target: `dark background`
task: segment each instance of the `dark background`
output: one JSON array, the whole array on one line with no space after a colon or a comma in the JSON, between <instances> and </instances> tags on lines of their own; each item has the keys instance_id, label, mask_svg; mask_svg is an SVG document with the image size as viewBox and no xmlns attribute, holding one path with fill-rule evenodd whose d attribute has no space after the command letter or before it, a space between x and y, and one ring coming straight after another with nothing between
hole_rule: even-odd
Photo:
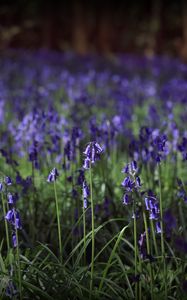
<instances>
[{"instance_id":1,"label":"dark background","mask_svg":"<svg viewBox=\"0 0 187 300\"><path fill-rule=\"evenodd\" d=\"M80 54L95 53L101 54L124 53L136 53L151 56L155 54L167 54L177 56L187 61L187 1L164 1L160 0L154 1L132 1L93 1L86 0L82 1L72 0L67 1L20 0L16 1L0 1L0 49L6 50L8 48L23 48L32 49L45 48L63 51L71 50Z\"/></svg>"}]
</instances>

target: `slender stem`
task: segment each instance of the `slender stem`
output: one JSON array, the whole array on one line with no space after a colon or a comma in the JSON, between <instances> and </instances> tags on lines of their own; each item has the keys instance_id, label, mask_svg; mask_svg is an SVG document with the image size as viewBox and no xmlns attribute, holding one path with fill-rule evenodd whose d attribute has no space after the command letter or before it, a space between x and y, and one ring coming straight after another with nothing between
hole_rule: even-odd
<instances>
[{"instance_id":1,"label":"slender stem","mask_svg":"<svg viewBox=\"0 0 187 300\"><path fill-rule=\"evenodd\" d=\"M146 241L147 253L149 257L150 255L150 248L149 235L147 221L145 211L143 211L143 216L145 231L146 237ZM150 281L151 295L151 299L154 299L153 292L153 276L151 263L149 261L149 265Z\"/></svg>"},{"instance_id":2,"label":"slender stem","mask_svg":"<svg viewBox=\"0 0 187 300\"><path fill-rule=\"evenodd\" d=\"M164 285L165 299L167 299L167 281L166 283L167 275L166 265L165 254L164 239L163 222L163 209L162 194L161 177L161 168L160 164L158 168L159 180L159 186L160 202L160 218L161 236L161 247L162 261L164 269Z\"/></svg>"},{"instance_id":3,"label":"slender stem","mask_svg":"<svg viewBox=\"0 0 187 300\"><path fill-rule=\"evenodd\" d=\"M9 254L10 246L9 237L8 226L7 222L5 218L6 214L5 202L3 194L3 191L2 194L2 201L3 211L5 226L6 237L7 245L7 249Z\"/></svg>"},{"instance_id":4,"label":"slender stem","mask_svg":"<svg viewBox=\"0 0 187 300\"><path fill-rule=\"evenodd\" d=\"M32 160L32 201L29 201L29 207L30 219L31 221L29 222L30 226L30 230L32 238L32 242L34 242L35 236L35 221L37 218L36 214L37 212L36 204L35 193L35 176L34 167L34 163ZM34 206L34 211L33 209ZM36 213L33 213L34 212Z\"/></svg>"},{"instance_id":5,"label":"slender stem","mask_svg":"<svg viewBox=\"0 0 187 300\"><path fill-rule=\"evenodd\" d=\"M134 202L134 252L135 268L135 300L139 299L138 298L138 290L137 275L137 227L136 216L135 201Z\"/></svg>"},{"instance_id":6,"label":"slender stem","mask_svg":"<svg viewBox=\"0 0 187 300\"><path fill-rule=\"evenodd\" d=\"M83 199L83 232L84 246L84 260L83 261L85 266L86 262L86 218L84 204L84 196Z\"/></svg>"},{"instance_id":7,"label":"slender stem","mask_svg":"<svg viewBox=\"0 0 187 300\"><path fill-rule=\"evenodd\" d=\"M158 247L157 246L155 233L153 221L152 219L150 220L151 228L152 235L154 247L157 258L158 256Z\"/></svg>"},{"instance_id":8,"label":"slender stem","mask_svg":"<svg viewBox=\"0 0 187 300\"><path fill-rule=\"evenodd\" d=\"M139 282L139 300L142 300L142 288L141 279ZM142 273L142 269L141 258L139 254L139 271L141 275Z\"/></svg>"},{"instance_id":9,"label":"slender stem","mask_svg":"<svg viewBox=\"0 0 187 300\"><path fill-rule=\"evenodd\" d=\"M92 181L92 175L91 162L90 164L89 172L90 182L90 195L91 207L92 229L92 249L91 266L91 272L90 289L90 293L89 297L91 300L92 296L93 284L94 266L94 257L95 245L94 228L94 207L93 198Z\"/></svg>"},{"instance_id":10,"label":"slender stem","mask_svg":"<svg viewBox=\"0 0 187 300\"><path fill-rule=\"evenodd\" d=\"M22 300L22 285L21 272L20 257L19 248L19 244L18 231L16 226L15 226L16 242L16 252L18 267L18 274L19 286L20 300ZM14 211L14 218L16 221L15 209Z\"/></svg>"},{"instance_id":11,"label":"slender stem","mask_svg":"<svg viewBox=\"0 0 187 300\"><path fill-rule=\"evenodd\" d=\"M57 220L58 232L59 246L60 258L61 263L62 261L62 244L61 233L60 218L59 212L58 201L56 187L56 182L54 179L54 191L55 195L56 211Z\"/></svg>"}]
</instances>

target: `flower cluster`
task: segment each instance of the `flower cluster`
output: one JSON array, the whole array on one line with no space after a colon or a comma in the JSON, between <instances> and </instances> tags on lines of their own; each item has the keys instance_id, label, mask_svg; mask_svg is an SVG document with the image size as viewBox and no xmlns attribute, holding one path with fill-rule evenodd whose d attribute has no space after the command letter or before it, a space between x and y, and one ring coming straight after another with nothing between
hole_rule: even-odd
<instances>
[{"instance_id":1,"label":"flower cluster","mask_svg":"<svg viewBox=\"0 0 187 300\"><path fill-rule=\"evenodd\" d=\"M132 192L134 191L138 191L141 187L141 181L139 176L137 175L138 171L137 162L135 161L133 161L129 163L122 169L122 173L124 173L128 175L129 176L125 177L121 184L125 191L125 193L123 197L123 204L127 205L131 203L132 203Z\"/></svg>"},{"instance_id":2,"label":"flower cluster","mask_svg":"<svg viewBox=\"0 0 187 300\"><path fill-rule=\"evenodd\" d=\"M22 229L22 226L19 212L16 208L16 203L19 198L17 193L11 194L13 193L8 192L7 194L7 198L8 206L9 209L5 216L6 221L11 225L12 229L12 241L13 247L17 247L17 241L16 234L16 230L21 229ZM6 176L5 176L4 180L4 184L7 186L8 186L12 185L12 181L10 177ZM0 191L3 192L3 184L1 181L0 186Z\"/></svg>"},{"instance_id":3,"label":"flower cluster","mask_svg":"<svg viewBox=\"0 0 187 300\"><path fill-rule=\"evenodd\" d=\"M160 214L159 203L157 199L152 192L153 191L149 191L147 196L144 199L145 205L145 209L148 211L149 215L149 219L157 221L156 222L156 231L157 233L161 233L161 228L159 218L160 218Z\"/></svg>"},{"instance_id":4,"label":"flower cluster","mask_svg":"<svg viewBox=\"0 0 187 300\"><path fill-rule=\"evenodd\" d=\"M159 208L159 203L155 196L153 196L153 195L149 193L149 195L145 197L145 207L146 209L149 213L149 219L158 220L160 211Z\"/></svg>"}]
</instances>

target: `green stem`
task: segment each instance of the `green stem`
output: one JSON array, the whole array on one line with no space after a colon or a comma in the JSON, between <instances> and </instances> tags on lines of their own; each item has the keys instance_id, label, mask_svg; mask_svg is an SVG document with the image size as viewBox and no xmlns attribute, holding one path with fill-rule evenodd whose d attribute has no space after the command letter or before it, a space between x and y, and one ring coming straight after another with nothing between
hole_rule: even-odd
<instances>
[{"instance_id":1,"label":"green stem","mask_svg":"<svg viewBox=\"0 0 187 300\"><path fill-rule=\"evenodd\" d=\"M93 198L92 181L92 175L91 162L90 165L89 171L90 183L90 193L91 209L91 214L92 222L91 220L92 226L92 249L91 266L91 272L90 289L90 293L89 297L91 300L92 296L93 284L94 266L94 257L95 245L94 228L94 207Z\"/></svg>"},{"instance_id":2,"label":"green stem","mask_svg":"<svg viewBox=\"0 0 187 300\"><path fill-rule=\"evenodd\" d=\"M145 211L143 211L143 217L145 230L146 236L146 243L147 253L149 257L150 255L150 250L149 235L147 221ZM151 299L154 299L153 292L153 275L151 263L149 261L149 265L150 281L151 295Z\"/></svg>"},{"instance_id":3,"label":"green stem","mask_svg":"<svg viewBox=\"0 0 187 300\"><path fill-rule=\"evenodd\" d=\"M19 288L20 300L22 300L22 286L21 271L20 259L19 246L18 231L16 226L15 225L16 241L17 245L16 246L16 252L18 267L18 274ZM16 221L15 210L14 212L14 218Z\"/></svg>"},{"instance_id":4,"label":"green stem","mask_svg":"<svg viewBox=\"0 0 187 300\"><path fill-rule=\"evenodd\" d=\"M59 246L60 258L61 263L62 261L62 244L61 233L60 218L58 203L57 193L56 188L56 182L54 179L54 192L55 196L56 210L57 221L58 231Z\"/></svg>"},{"instance_id":5,"label":"green stem","mask_svg":"<svg viewBox=\"0 0 187 300\"><path fill-rule=\"evenodd\" d=\"M158 249L156 239L154 227L153 220L152 219L150 220L151 228L152 235L154 247L157 258L158 256Z\"/></svg>"},{"instance_id":6,"label":"green stem","mask_svg":"<svg viewBox=\"0 0 187 300\"><path fill-rule=\"evenodd\" d=\"M10 246L9 237L8 226L7 222L5 218L6 214L5 202L3 194L3 191L2 194L2 201L3 211L5 226L6 237L7 245L7 249L9 254Z\"/></svg>"},{"instance_id":7,"label":"green stem","mask_svg":"<svg viewBox=\"0 0 187 300\"><path fill-rule=\"evenodd\" d=\"M84 204L84 196L83 199L83 232L84 246L84 260L83 261L85 266L86 262L86 218Z\"/></svg>"},{"instance_id":8,"label":"green stem","mask_svg":"<svg viewBox=\"0 0 187 300\"><path fill-rule=\"evenodd\" d=\"M137 227L136 216L135 201L134 204L134 252L135 268L135 300L139 299L138 298L138 283L136 282L137 278L137 249L138 251L137 246Z\"/></svg>"},{"instance_id":9,"label":"green stem","mask_svg":"<svg viewBox=\"0 0 187 300\"><path fill-rule=\"evenodd\" d=\"M163 207L162 194L161 177L161 168L160 164L158 168L159 180L159 185L160 203L160 218L161 236L161 247L162 261L164 269L164 287L165 299L167 299L167 274L166 265L165 254L164 239L163 222Z\"/></svg>"}]
</instances>

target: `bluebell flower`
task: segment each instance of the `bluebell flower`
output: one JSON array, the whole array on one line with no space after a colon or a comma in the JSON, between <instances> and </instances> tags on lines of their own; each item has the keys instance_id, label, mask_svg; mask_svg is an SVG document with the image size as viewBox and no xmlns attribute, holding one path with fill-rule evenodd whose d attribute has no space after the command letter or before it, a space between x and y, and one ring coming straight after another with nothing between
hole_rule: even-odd
<instances>
[{"instance_id":1,"label":"bluebell flower","mask_svg":"<svg viewBox=\"0 0 187 300\"><path fill-rule=\"evenodd\" d=\"M4 180L5 184L9 186L10 185L12 185L12 181L10 177L9 176L5 176Z\"/></svg>"},{"instance_id":2,"label":"bluebell flower","mask_svg":"<svg viewBox=\"0 0 187 300\"><path fill-rule=\"evenodd\" d=\"M83 203L84 209L87 209L88 205L88 201L85 197L83 200L84 204Z\"/></svg>"},{"instance_id":3,"label":"bluebell flower","mask_svg":"<svg viewBox=\"0 0 187 300\"><path fill-rule=\"evenodd\" d=\"M131 180L130 176L127 176L123 181L121 184L127 191L132 191L135 185L135 184L134 180Z\"/></svg>"},{"instance_id":4,"label":"bluebell flower","mask_svg":"<svg viewBox=\"0 0 187 300\"><path fill-rule=\"evenodd\" d=\"M145 203L145 207L148 212L149 210L149 218L151 219L158 220L159 216L160 213L158 200L151 194L144 198Z\"/></svg>"},{"instance_id":5,"label":"bluebell flower","mask_svg":"<svg viewBox=\"0 0 187 300\"><path fill-rule=\"evenodd\" d=\"M140 188L141 186L141 181L139 176L137 176L135 180L135 186L136 188Z\"/></svg>"},{"instance_id":6,"label":"bluebell flower","mask_svg":"<svg viewBox=\"0 0 187 300\"><path fill-rule=\"evenodd\" d=\"M21 221L19 213L15 208L13 208L9 210L6 215L5 218L10 224L14 226L14 228L18 229L22 229Z\"/></svg>"},{"instance_id":7,"label":"bluebell flower","mask_svg":"<svg viewBox=\"0 0 187 300\"><path fill-rule=\"evenodd\" d=\"M138 169L137 167L137 163L136 161L132 161L132 162L127 164L122 170L122 174L123 173L129 174L133 176L137 173Z\"/></svg>"},{"instance_id":8,"label":"bluebell flower","mask_svg":"<svg viewBox=\"0 0 187 300\"><path fill-rule=\"evenodd\" d=\"M9 192L7 195L9 205L10 204L14 204L15 203L13 195Z\"/></svg>"},{"instance_id":9,"label":"bluebell flower","mask_svg":"<svg viewBox=\"0 0 187 300\"><path fill-rule=\"evenodd\" d=\"M94 164L96 160L97 160L101 157L100 156L103 152L104 151L102 147L96 142L90 142L87 146L84 152L83 153L86 157L84 161L83 168L85 169L89 169L91 166L91 164Z\"/></svg>"},{"instance_id":10,"label":"bluebell flower","mask_svg":"<svg viewBox=\"0 0 187 300\"><path fill-rule=\"evenodd\" d=\"M49 173L48 177L47 182L52 182L56 181L56 180L59 175L59 174L56 168L53 168L51 172Z\"/></svg>"},{"instance_id":11,"label":"bluebell flower","mask_svg":"<svg viewBox=\"0 0 187 300\"><path fill-rule=\"evenodd\" d=\"M129 195L125 193L123 197L123 204L125 205L129 205L130 204L132 199L131 199L130 195Z\"/></svg>"},{"instance_id":12,"label":"bluebell flower","mask_svg":"<svg viewBox=\"0 0 187 300\"><path fill-rule=\"evenodd\" d=\"M139 246L140 254L141 258L144 259L147 257L146 241L146 232L145 232L141 234L138 242Z\"/></svg>"},{"instance_id":13,"label":"bluebell flower","mask_svg":"<svg viewBox=\"0 0 187 300\"><path fill-rule=\"evenodd\" d=\"M12 243L14 248L16 248L18 244L17 245L17 240L15 231L13 231L12 234Z\"/></svg>"},{"instance_id":14,"label":"bluebell flower","mask_svg":"<svg viewBox=\"0 0 187 300\"><path fill-rule=\"evenodd\" d=\"M90 163L91 165L90 160L89 158L85 158L83 166L84 169L89 169L90 167Z\"/></svg>"},{"instance_id":15,"label":"bluebell flower","mask_svg":"<svg viewBox=\"0 0 187 300\"><path fill-rule=\"evenodd\" d=\"M161 226L159 221L157 221L156 224L156 233L161 233Z\"/></svg>"}]
</instances>

